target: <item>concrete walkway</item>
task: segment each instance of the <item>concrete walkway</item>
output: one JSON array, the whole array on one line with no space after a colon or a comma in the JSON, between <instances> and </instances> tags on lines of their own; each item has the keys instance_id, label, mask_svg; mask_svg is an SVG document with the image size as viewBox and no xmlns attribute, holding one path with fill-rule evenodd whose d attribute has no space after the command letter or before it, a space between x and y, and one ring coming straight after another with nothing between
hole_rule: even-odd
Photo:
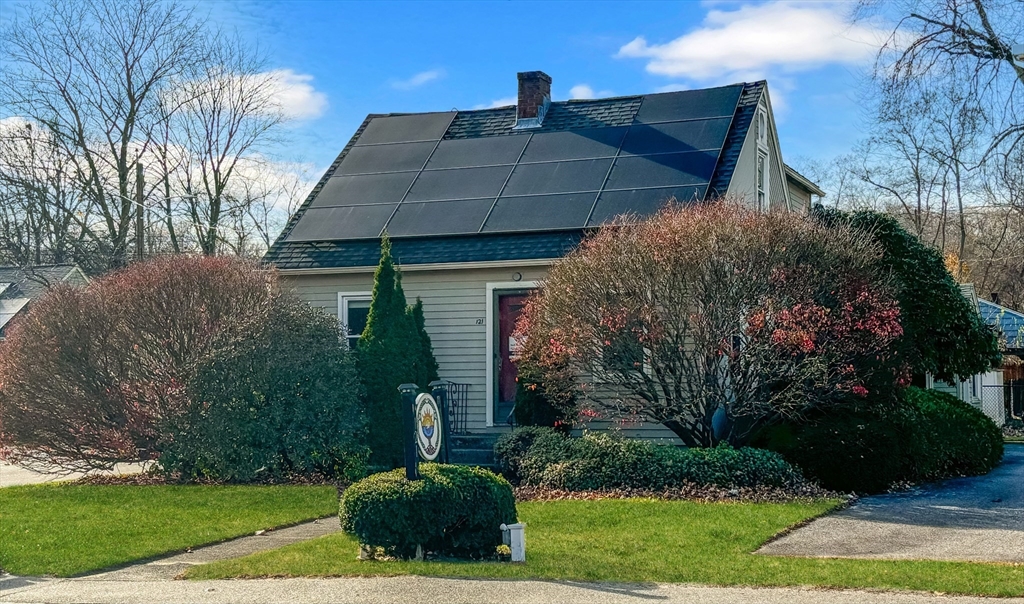
<instances>
[{"instance_id":1,"label":"concrete walkway","mask_svg":"<svg viewBox=\"0 0 1024 604\"><path fill-rule=\"evenodd\" d=\"M863 498L849 508L819 519L761 548L758 553L774 555L890 559L925 559L1024 563L1024 445L1006 445L1003 463L986 476L951 480L902 493Z\"/></svg>"},{"instance_id":2,"label":"concrete walkway","mask_svg":"<svg viewBox=\"0 0 1024 604\"><path fill-rule=\"evenodd\" d=\"M806 589L756 588L723 588L687 585L634 585L544 581L512 581L453 579L421 577L388 578L300 579L207 581L126 581L72 579L52 580L12 587L0 593L0 603L65 604L84 602L92 604L163 604L169 602L184 604L268 604L289 603L376 604L380 603L425 604L553 603L576 604L644 603L683 604L933 604L1023 604L1024 599L1017 598L996 600L970 597L946 597L924 594Z\"/></svg>"},{"instance_id":3,"label":"concrete walkway","mask_svg":"<svg viewBox=\"0 0 1024 604\"><path fill-rule=\"evenodd\" d=\"M172 580L191 566L240 557L339 532L341 528L338 516L333 516L285 528L267 531L260 534L240 538L209 546L198 548L192 551L141 563L136 563L122 568L85 576L75 579L81 581L149 581ZM0 579L0 591L4 582Z\"/></svg>"}]
</instances>

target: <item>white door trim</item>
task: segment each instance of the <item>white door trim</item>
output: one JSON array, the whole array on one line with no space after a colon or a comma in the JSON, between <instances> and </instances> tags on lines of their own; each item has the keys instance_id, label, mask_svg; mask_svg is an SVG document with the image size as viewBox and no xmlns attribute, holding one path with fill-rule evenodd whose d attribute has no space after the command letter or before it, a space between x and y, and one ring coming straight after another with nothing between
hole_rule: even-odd
<instances>
[{"instance_id":1,"label":"white door trim","mask_svg":"<svg viewBox=\"0 0 1024 604\"><path fill-rule=\"evenodd\" d=\"M486 427L494 427L495 381L494 369L494 336L496 316L494 305L495 293L504 290L512 291L538 288L538 281L513 281L511 282L487 282L485 286L486 290L486 317L485 321L486 339L486 394L485 398L486 412Z\"/></svg>"}]
</instances>

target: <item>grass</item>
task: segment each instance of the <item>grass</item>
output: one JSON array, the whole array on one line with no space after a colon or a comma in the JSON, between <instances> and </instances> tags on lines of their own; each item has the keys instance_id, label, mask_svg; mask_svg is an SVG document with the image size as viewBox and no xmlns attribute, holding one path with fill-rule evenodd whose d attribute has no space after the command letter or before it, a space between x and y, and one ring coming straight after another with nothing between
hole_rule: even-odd
<instances>
[{"instance_id":1,"label":"grass","mask_svg":"<svg viewBox=\"0 0 1024 604\"><path fill-rule=\"evenodd\" d=\"M805 504L704 504L680 501L633 500L569 501L518 504L520 519L527 523L527 562L521 566L506 563L370 561L356 561L357 542L346 534L337 534L246 557L190 568L185 575L192 579L280 576L358 576L423 575L458 577L518 578L626 582L691 582L708 584L774 586L808 585L828 587L900 589L1003 596L1024 595L1024 566L926 561L890 561L787 558L752 555L755 549L783 529L832 509L837 502L827 501Z\"/></svg>"},{"instance_id":2,"label":"grass","mask_svg":"<svg viewBox=\"0 0 1024 604\"><path fill-rule=\"evenodd\" d=\"M256 531L332 514L337 512L336 490L332 487L284 486L110 486L59 484L0 488L0 567L12 574L70 576L243 535Z\"/></svg>"}]
</instances>

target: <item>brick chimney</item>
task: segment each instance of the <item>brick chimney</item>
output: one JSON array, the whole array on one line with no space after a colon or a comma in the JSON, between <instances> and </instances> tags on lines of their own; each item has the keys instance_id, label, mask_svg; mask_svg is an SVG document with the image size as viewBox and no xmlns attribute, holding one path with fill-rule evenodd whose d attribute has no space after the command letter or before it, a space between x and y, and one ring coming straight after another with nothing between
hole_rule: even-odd
<instances>
[{"instance_id":1,"label":"brick chimney","mask_svg":"<svg viewBox=\"0 0 1024 604\"><path fill-rule=\"evenodd\" d=\"M544 118L551 100L551 77L542 71L518 72L517 120L514 129L539 127Z\"/></svg>"}]
</instances>

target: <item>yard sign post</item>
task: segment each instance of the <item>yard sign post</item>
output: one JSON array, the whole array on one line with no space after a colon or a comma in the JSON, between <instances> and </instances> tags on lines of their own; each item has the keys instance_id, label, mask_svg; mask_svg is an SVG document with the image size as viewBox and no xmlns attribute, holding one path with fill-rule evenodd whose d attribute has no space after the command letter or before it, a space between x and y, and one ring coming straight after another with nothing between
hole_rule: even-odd
<instances>
[{"instance_id":1,"label":"yard sign post","mask_svg":"<svg viewBox=\"0 0 1024 604\"><path fill-rule=\"evenodd\" d=\"M450 446L449 442L450 432L450 422L448 410L447 389L447 382L443 380L437 380L429 384L434 398L437 402L441 415L442 447L439 459L441 463L449 463L449 456Z\"/></svg>"},{"instance_id":2,"label":"yard sign post","mask_svg":"<svg viewBox=\"0 0 1024 604\"><path fill-rule=\"evenodd\" d=\"M408 480L419 480L417 445L415 441L415 428L414 413L415 397L418 390L418 385L406 383L399 386L402 399L402 412L404 451L406 474Z\"/></svg>"}]
</instances>

